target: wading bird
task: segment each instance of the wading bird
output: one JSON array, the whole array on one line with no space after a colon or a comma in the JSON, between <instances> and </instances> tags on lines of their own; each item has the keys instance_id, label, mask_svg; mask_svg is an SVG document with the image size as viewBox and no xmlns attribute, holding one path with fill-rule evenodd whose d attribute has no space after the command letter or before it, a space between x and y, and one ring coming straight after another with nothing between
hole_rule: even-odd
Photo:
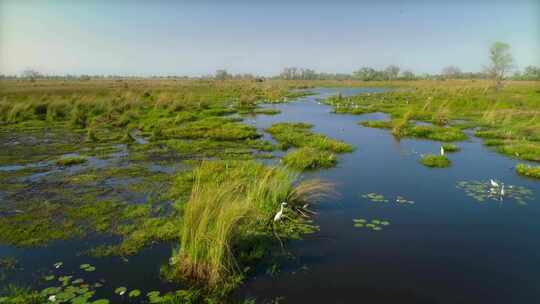
<instances>
[{"instance_id":1,"label":"wading bird","mask_svg":"<svg viewBox=\"0 0 540 304\"><path fill-rule=\"evenodd\" d=\"M495 187L499 187L499 184L492 179L490 179L490 182L491 186Z\"/></svg>"},{"instance_id":2,"label":"wading bird","mask_svg":"<svg viewBox=\"0 0 540 304\"><path fill-rule=\"evenodd\" d=\"M443 146L440 147L440 152L441 156L444 156L445 155L445 151Z\"/></svg>"},{"instance_id":3,"label":"wading bird","mask_svg":"<svg viewBox=\"0 0 540 304\"><path fill-rule=\"evenodd\" d=\"M505 194L504 184L502 184L501 191L500 190L500 195L502 198Z\"/></svg>"},{"instance_id":4,"label":"wading bird","mask_svg":"<svg viewBox=\"0 0 540 304\"><path fill-rule=\"evenodd\" d=\"M274 218L274 222L281 220L282 216L283 216L284 206L288 205L284 202L282 202L281 205L281 207L279 211L275 214Z\"/></svg>"}]
</instances>

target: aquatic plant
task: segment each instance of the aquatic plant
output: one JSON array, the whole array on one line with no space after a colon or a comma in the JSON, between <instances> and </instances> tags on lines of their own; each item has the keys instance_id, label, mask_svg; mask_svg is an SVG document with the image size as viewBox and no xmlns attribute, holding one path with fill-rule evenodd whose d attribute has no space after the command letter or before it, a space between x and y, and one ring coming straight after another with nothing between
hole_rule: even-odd
<instances>
[{"instance_id":1,"label":"aquatic plant","mask_svg":"<svg viewBox=\"0 0 540 304\"><path fill-rule=\"evenodd\" d=\"M446 143L442 145L442 146L445 152L450 152L448 153L454 152L458 152L460 149L457 145L448 143Z\"/></svg>"},{"instance_id":2,"label":"aquatic plant","mask_svg":"<svg viewBox=\"0 0 540 304\"><path fill-rule=\"evenodd\" d=\"M260 229L262 223L268 222L281 202L286 201L294 206L308 199L313 199L321 195L321 191L327 189L325 184L315 182L303 183L294 188L293 183L297 175L279 167L272 168L253 162L203 162L194 172L194 180L191 195L185 207L181 234L180 249L172 261L178 261L176 267L182 277L205 282L210 286L214 286L226 279L240 274L238 263L234 253L235 244L251 233L248 231Z\"/></svg>"},{"instance_id":3,"label":"aquatic plant","mask_svg":"<svg viewBox=\"0 0 540 304\"><path fill-rule=\"evenodd\" d=\"M471 180L469 181L458 181L456 187L464 191L466 195L470 197L476 201L481 203L490 200L498 202L512 200L521 205L526 205L528 201L533 199L533 192L529 189L521 186L509 185L505 185L505 192L504 196L501 196L499 188L494 188L489 181L481 181Z\"/></svg>"},{"instance_id":4,"label":"aquatic plant","mask_svg":"<svg viewBox=\"0 0 540 304\"><path fill-rule=\"evenodd\" d=\"M365 219L359 218L357 219L353 219L353 226L357 228L368 228L373 231L379 231L383 229L383 226L386 226L390 225L390 221L384 220L374 219L370 221L369 221Z\"/></svg>"},{"instance_id":5,"label":"aquatic plant","mask_svg":"<svg viewBox=\"0 0 540 304\"><path fill-rule=\"evenodd\" d=\"M318 149L324 151L339 153L352 152L354 147L342 141L330 138L324 135L315 133L311 131L313 125L305 123L277 123L265 130L269 133L286 149L290 147L309 147Z\"/></svg>"},{"instance_id":6,"label":"aquatic plant","mask_svg":"<svg viewBox=\"0 0 540 304\"><path fill-rule=\"evenodd\" d=\"M409 200L405 198L402 196L397 196L396 199L396 203L401 204L414 204L415 202L411 200Z\"/></svg>"},{"instance_id":7,"label":"aquatic plant","mask_svg":"<svg viewBox=\"0 0 540 304\"><path fill-rule=\"evenodd\" d=\"M363 194L362 197L369 200L373 202L389 202L389 200L384 197L384 195L376 193L366 193L368 194Z\"/></svg>"},{"instance_id":8,"label":"aquatic plant","mask_svg":"<svg viewBox=\"0 0 540 304\"><path fill-rule=\"evenodd\" d=\"M331 152L324 151L309 147L302 147L286 154L283 158L283 163L288 166L294 169L304 170L309 169L324 168L328 168L334 166L337 162L337 158L335 154Z\"/></svg>"},{"instance_id":9,"label":"aquatic plant","mask_svg":"<svg viewBox=\"0 0 540 304\"><path fill-rule=\"evenodd\" d=\"M540 179L540 166L532 166L524 164L518 164L516 167L516 172L519 174L529 177L536 178Z\"/></svg>"},{"instance_id":10,"label":"aquatic plant","mask_svg":"<svg viewBox=\"0 0 540 304\"><path fill-rule=\"evenodd\" d=\"M420 162L424 165L428 167L437 168L442 168L449 167L451 163L449 159L445 156L441 155L438 155L428 154L421 157Z\"/></svg>"}]
</instances>

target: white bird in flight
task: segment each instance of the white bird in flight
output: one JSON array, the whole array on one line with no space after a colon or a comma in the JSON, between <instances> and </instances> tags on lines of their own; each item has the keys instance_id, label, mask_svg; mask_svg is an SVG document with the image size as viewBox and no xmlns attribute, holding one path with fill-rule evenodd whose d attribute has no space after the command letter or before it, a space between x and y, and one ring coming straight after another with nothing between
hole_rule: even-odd
<instances>
[{"instance_id":1,"label":"white bird in flight","mask_svg":"<svg viewBox=\"0 0 540 304\"><path fill-rule=\"evenodd\" d=\"M499 184L492 179L490 179L490 182L491 186L495 187L499 187Z\"/></svg>"},{"instance_id":2,"label":"white bird in flight","mask_svg":"<svg viewBox=\"0 0 540 304\"><path fill-rule=\"evenodd\" d=\"M274 218L274 222L281 220L283 213L285 204L286 205L288 205L284 202L282 202L281 205L281 207L279 211L275 214Z\"/></svg>"}]
</instances>

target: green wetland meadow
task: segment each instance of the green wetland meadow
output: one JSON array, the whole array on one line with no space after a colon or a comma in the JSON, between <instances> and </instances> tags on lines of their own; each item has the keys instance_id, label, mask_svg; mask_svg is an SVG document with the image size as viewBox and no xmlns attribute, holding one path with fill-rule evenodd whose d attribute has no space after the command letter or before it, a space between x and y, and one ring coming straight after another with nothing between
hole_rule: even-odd
<instances>
[{"instance_id":1,"label":"green wetland meadow","mask_svg":"<svg viewBox=\"0 0 540 304\"><path fill-rule=\"evenodd\" d=\"M398 259L405 265L423 260L425 269L411 279L434 291L423 295L424 299L475 297L465 291L452 295L443 282L439 285L427 276L441 250L454 254L442 271L449 279L460 277L452 269L470 273L476 284L493 273L463 266L474 261L487 270L490 264L480 258L482 248L497 249L497 238L512 239L494 258L503 274L492 281L490 288L508 287L525 299L538 295L526 286L516 287L517 279L502 280L514 270L529 281L539 274L529 266L539 261L532 251L522 251L524 263L515 270L502 256L523 248L524 241L540 245L532 235L538 221L540 181L540 81L510 81L497 91L485 80L352 81L212 80L117 79L113 80L0 80L0 287L0 303L262 303L300 303L302 289L314 292L325 276L333 276L344 286L364 273L365 286L378 286L389 275L397 288L383 299L399 299L410 286L397 287L406 277L406 268L389 262L402 244L409 244ZM458 250L457 238L476 246L471 258Z\"/></svg>"}]
</instances>

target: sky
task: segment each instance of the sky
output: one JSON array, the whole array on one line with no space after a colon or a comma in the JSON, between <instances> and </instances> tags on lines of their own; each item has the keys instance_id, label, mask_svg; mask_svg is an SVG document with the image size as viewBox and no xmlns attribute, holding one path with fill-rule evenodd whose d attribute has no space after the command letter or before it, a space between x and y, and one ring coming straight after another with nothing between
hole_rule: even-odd
<instances>
[{"instance_id":1,"label":"sky","mask_svg":"<svg viewBox=\"0 0 540 304\"><path fill-rule=\"evenodd\" d=\"M363 66L381 69L391 64L420 73L439 73L444 66L455 65L466 71L481 71L488 62L489 45L497 40L511 44L516 67L520 69L528 65L540 65L540 0L469 0L439 1L435 0L353 1L282 0L266 1L215 0L170 1L30 0L0 0L0 74L18 74L28 67L47 74L136 75L182 75L193 76L213 74L217 69L225 69L232 73L249 73L261 75L277 75L284 67L293 66L310 68L319 72L338 73L349 73Z\"/></svg>"}]
</instances>

